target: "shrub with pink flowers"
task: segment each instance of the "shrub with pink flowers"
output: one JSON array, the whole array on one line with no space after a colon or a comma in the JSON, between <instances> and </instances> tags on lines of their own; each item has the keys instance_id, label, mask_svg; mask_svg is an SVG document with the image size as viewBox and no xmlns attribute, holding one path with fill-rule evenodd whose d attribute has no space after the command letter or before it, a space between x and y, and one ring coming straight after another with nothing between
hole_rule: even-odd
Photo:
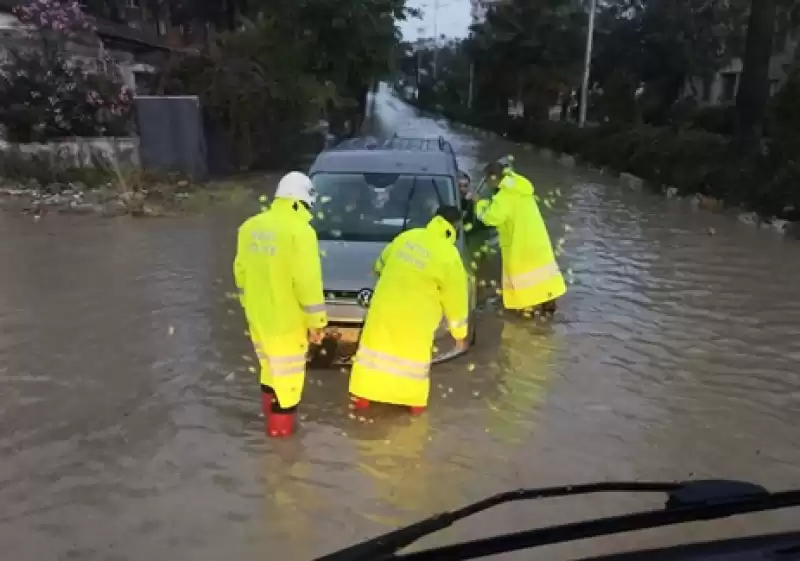
<instances>
[{"instance_id":1,"label":"shrub with pink flowers","mask_svg":"<svg viewBox=\"0 0 800 561\"><path fill-rule=\"evenodd\" d=\"M32 26L43 32L49 32L71 37L83 32L94 32L94 26L86 17L79 2L75 0L28 0L14 8L14 13L22 24Z\"/></svg>"},{"instance_id":2,"label":"shrub with pink flowers","mask_svg":"<svg viewBox=\"0 0 800 561\"><path fill-rule=\"evenodd\" d=\"M39 49L12 52L8 61L0 65L0 122L5 128L9 140L20 142L39 142L72 136L127 136L130 132L132 96L114 70L113 61L106 61L101 67L113 70L91 71L75 62L66 48L66 41L81 35L92 37L94 29L77 2L54 0L28 0L15 10L22 24L34 26L41 40Z\"/></svg>"}]
</instances>

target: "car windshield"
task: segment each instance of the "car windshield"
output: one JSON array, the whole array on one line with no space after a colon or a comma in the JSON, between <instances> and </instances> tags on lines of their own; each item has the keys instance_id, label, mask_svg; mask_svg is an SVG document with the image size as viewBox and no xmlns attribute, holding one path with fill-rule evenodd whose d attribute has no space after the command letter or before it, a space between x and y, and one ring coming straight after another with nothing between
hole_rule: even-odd
<instances>
[{"instance_id":1,"label":"car windshield","mask_svg":"<svg viewBox=\"0 0 800 561\"><path fill-rule=\"evenodd\" d=\"M447 176L382 173L316 173L312 178L318 196L312 224L321 240L370 241L389 242L403 230L426 225L441 204L455 205L453 180Z\"/></svg>"}]
</instances>

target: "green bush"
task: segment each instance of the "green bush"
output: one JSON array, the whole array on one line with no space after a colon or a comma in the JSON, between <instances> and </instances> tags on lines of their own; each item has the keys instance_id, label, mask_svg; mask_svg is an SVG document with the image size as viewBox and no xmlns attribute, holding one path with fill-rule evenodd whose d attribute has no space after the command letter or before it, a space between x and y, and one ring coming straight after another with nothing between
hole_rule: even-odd
<instances>
[{"instance_id":1,"label":"green bush","mask_svg":"<svg viewBox=\"0 0 800 561\"><path fill-rule=\"evenodd\" d=\"M785 117L783 126L776 129L769 154L745 161L731 157L730 137L694 128L657 127L644 125L621 129L617 126L600 126L580 128L570 123L546 121L536 122L498 117L490 118L468 112L464 109L448 109L443 112L448 118L508 135L510 140L529 143L561 153L568 153L596 166L633 174L656 186L675 186L681 194L700 193L724 200L728 203L748 207L765 215L793 219L800 217L800 132L800 76L793 77L775 101L775 105Z\"/></svg>"},{"instance_id":2,"label":"green bush","mask_svg":"<svg viewBox=\"0 0 800 561\"><path fill-rule=\"evenodd\" d=\"M716 134L728 136L733 136L735 129L735 105L722 105L699 108L690 116L688 125L692 128L702 130Z\"/></svg>"}]
</instances>

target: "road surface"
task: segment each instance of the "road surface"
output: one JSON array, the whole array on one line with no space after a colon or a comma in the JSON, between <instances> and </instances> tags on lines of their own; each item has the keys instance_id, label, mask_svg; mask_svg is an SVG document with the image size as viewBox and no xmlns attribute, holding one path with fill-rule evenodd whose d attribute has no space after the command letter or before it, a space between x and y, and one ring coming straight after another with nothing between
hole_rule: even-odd
<instances>
[{"instance_id":1,"label":"road surface","mask_svg":"<svg viewBox=\"0 0 800 561\"><path fill-rule=\"evenodd\" d=\"M605 176L557 167L522 149L481 137L423 115L383 92L375 100L376 131L415 135L442 134L455 145L461 165L467 170L514 149L519 169L556 202L545 214L554 239L564 238L560 260L572 283L554 322L514 322L488 304L482 312L477 348L468 356L434 370L431 410L418 420L381 408L359 419L347 408L345 371L312 372L302 409L302 431L290 442L264 438L251 356L237 304L229 298L235 227L241 217L222 211L204 217L147 221L49 217L35 223L28 217L0 215L0 542L5 558L23 561L168 559L174 561L305 559L495 492L514 488L613 479L745 478L778 489L800 484L800 370L800 310L797 244L716 215L691 211L685 203L627 191ZM607 496L503 507L423 542L434 544L658 505L654 498ZM548 559L787 527L798 512L749 517L558 547ZM529 559L521 553L501 559Z\"/></svg>"}]
</instances>

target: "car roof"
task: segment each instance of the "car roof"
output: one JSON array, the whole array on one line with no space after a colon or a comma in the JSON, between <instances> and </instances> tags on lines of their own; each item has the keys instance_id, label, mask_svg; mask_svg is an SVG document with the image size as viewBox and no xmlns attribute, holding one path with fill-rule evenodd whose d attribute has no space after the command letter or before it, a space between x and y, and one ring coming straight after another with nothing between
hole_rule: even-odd
<instances>
[{"instance_id":1,"label":"car roof","mask_svg":"<svg viewBox=\"0 0 800 561\"><path fill-rule=\"evenodd\" d=\"M320 153L311 168L310 174L322 172L333 173L395 173L457 176L458 170L452 145L442 137L434 138L418 138L400 137L396 135L389 139L379 140L373 137L361 137L348 139Z\"/></svg>"}]
</instances>

